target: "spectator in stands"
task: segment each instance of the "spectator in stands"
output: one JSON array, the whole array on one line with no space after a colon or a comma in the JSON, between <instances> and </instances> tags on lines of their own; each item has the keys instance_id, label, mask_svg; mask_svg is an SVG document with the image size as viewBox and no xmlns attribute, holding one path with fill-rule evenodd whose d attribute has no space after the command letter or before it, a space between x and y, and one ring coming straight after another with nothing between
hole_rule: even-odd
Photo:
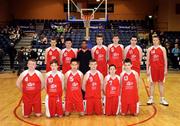
<instances>
[{"instance_id":1,"label":"spectator in stands","mask_svg":"<svg viewBox=\"0 0 180 126\"><path fill-rule=\"evenodd\" d=\"M57 38L57 45L56 46L61 49L63 49L65 47L64 40L64 36L61 36Z\"/></svg>"},{"instance_id":2,"label":"spectator in stands","mask_svg":"<svg viewBox=\"0 0 180 126\"><path fill-rule=\"evenodd\" d=\"M152 39L154 32L153 28L152 30L151 28L149 35L149 41L151 45L152 43Z\"/></svg>"},{"instance_id":3,"label":"spectator in stands","mask_svg":"<svg viewBox=\"0 0 180 126\"><path fill-rule=\"evenodd\" d=\"M38 57L37 52L36 52L31 48L33 47L29 47L29 52L28 59L35 59L36 61L37 57Z\"/></svg>"},{"instance_id":4,"label":"spectator in stands","mask_svg":"<svg viewBox=\"0 0 180 126\"><path fill-rule=\"evenodd\" d=\"M8 53L10 60L10 68L14 74L15 71L14 68L14 62L17 52L17 51L14 46L14 43L10 43L10 45L8 49Z\"/></svg>"},{"instance_id":5,"label":"spectator in stands","mask_svg":"<svg viewBox=\"0 0 180 126\"><path fill-rule=\"evenodd\" d=\"M173 50L172 48L173 60L173 68L175 69L179 69L179 63L180 51L178 43L175 43L174 46Z\"/></svg>"},{"instance_id":6,"label":"spectator in stands","mask_svg":"<svg viewBox=\"0 0 180 126\"><path fill-rule=\"evenodd\" d=\"M48 42L47 37L45 35L41 35L41 37L40 41L41 45L49 43Z\"/></svg>"},{"instance_id":7,"label":"spectator in stands","mask_svg":"<svg viewBox=\"0 0 180 126\"><path fill-rule=\"evenodd\" d=\"M3 63L4 51L1 46L0 48L0 71L4 70L3 69Z\"/></svg>"},{"instance_id":8,"label":"spectator in stands","mask_svg":"<svg viewBox=\"0 0 180 126\"><path fill-rule=\"evenodd\" d=\"M25 48L23 47L21 47L20 51L18 51L17 57L18 65L18 69L17 76L19 76L20 75L23 70L24 72L25 59L25 55L24 54Z\"/></svg>"},{"instance_id":9,"label":"spectator in stands","mask_svg":"<svg viewBox=\"0 0 180 126\"><path fill-rule=\"evenodd\" d=\"M172 55L171 50L172 50L170 46L170 44L166 39L165 42L166 40L165 47L168 60L168 68L172 63L171 59L172 61Z\"/></svg>"}]
</instances>

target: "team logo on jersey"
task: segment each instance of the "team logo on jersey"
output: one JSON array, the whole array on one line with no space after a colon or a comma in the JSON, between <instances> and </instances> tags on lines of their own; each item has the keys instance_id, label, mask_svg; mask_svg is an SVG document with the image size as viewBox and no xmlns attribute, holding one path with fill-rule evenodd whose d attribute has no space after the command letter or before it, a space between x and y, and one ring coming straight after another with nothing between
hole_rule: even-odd
<instances>
[{"instance_id":1,"label":"team logo on jersey","mask_svg":"<svg viewBox=\"0 0 180 126\"><path fill-rule=\"evenodd\" d=\"M133 84L134 83L129 81L125 84L128 86L132 86Z\"/></svg>"},{"instance_id":2,"label":"team logo on jersey","mask_svg":"<svg viewBox=\"0 0 180 126\"><path fill-rule=\"evenodd\" d=\"M78 85L78 83L74 82L72 84L73 87L77 87Z\"/></svg>"},{"instance_id":3,"label":"team logo on jersey","mask_svg":"<svg viewBox=\"0 0 180 126\"><path fill-rule=\"evenodd\" d=\"M95 82L93 82L92 85L94 87L98 84Z\"/></svg>"},{"instance_id":4,"label":"team logo on jersey","mask_svg":"<svg viewBox=\"0 0 180 126\"><path fill-rule=\"evenodd\" d=\"M114 87L113 85L111 88L111 91L115 91L116 89L115 85Z\"/></svg>"},{"instance_id":5,"label":"team logo on jersey","mask_svg":"<svg viewBox=\"0 0 180 126\"><path fill-rule=\"evenodd\" d=\"M53 83L53 78L48 78L48 83Z\"/></svg>"},{"instance_id":6,"label":"team logo on jersey","mask_svg":"<svg viewBox=\"0 0 180 126\"><path fill-rule=\"evenodd\" d=\"M110 79L109 84L112 85L112 80L111 81Z\"/></svg>"},{"instance_id":7,"label":"team logo on jersey","mask_svg":"<svg viewBox=\"0 0 180 126\"><path fill-rule=\"evenodd\" d=\"M74 80L73 76L70 76L69 78L70 82L73 82Z\"/></svg>"},{"instance_id":8,"label":"team logo on jersey","mask_svg":"<svg viewBox=\"0 0 180 126\"><path fill-rule=\"evenodd\" d=\"M134 61L136 60L136 55L134 54L132 55L131 56L131 60Z\"/></svg>"},{"instance_id":9,"label":"team logo on jersey","mask_svg":"<svg viewBox=\"0 0 180 126\"><path fill-rule=\"evenodd\" d=\"M52 85L51 83L50 88L53 89L57 88L57 85L53 84Z\"/></svg>"},{"instance_id":10,"label":"team logo on jersey","mask_svg":"<svg viewBox=\"0 0 180 126\"><path fill-rule=\"evenodd\" d=\"M133 54L133 50L131 48L129 51L130 54Z\"/></svg>"},{"instance_id":11,"label":"team logo on jersey","mask_svg":"<svg viewBox=\"0 0 180 126\"><path fill-rule=\"evenodd\" d=\"M124 76L124 80L127 81L128 80L128 76Z\"/></svg>"},{"instance_id":12,"label":"team logo on jersey","mask_svg":"<svg viewBox=\"0 0 180 126\"><path fill-rule=\"evenodd\" d=\"M89 78L90 83L91 82L93 82L93 77L91 75Z\"/></svg>"},{"instance_id":13,"label":"team logo on jersey","mask_svg":"<svg viewBox=\"0 0 180 126\"><path fill-rule=\"evenodd\" d=\"M51 59L52 60L56 59L56 57L54 56L52 56Z\"/></svg>"},{"instance_id":14,"label":"team logo on jersey","mask_svg":"<svg viewBox=\"0 0 180 126\"><path fill-rule=\"evenodd\" d=\"M26 76L25 81L28 82L28 77L27 78Z\"/></svg>"},{"instance_id":15,"label":"team logo on jersey","mask_svg":"<svg viewBox=\"0 0 180 126\"><path fill-rule=\"evenodd\" d=\"M114 47L112 47L111 50L111 52L114 52Z\"/></svg>"},{"instance_id":16,"label":"team logo on jersey","mask_svg":"<svg viewBox=\"0 0 180 126\"><path fill-rule=\"evenodd\" d=\"M100 51L96 50L96 54L99 54L99 52Z\"/></svg>"},{"instance_id":17,"label":"team logo on jersey","mask_svg":"<svg viewBox=\"0 0 180 126\"><path fill-rule=\"evenodd\" d=\"M66 57L67 56L67 52L64 52L64 56Z\"/></svg>"},{"instance_id":18,"label":"team logo on jersey","mask_svg":"<svg viewBox=\"0 0 180 126\"><path fill-rule=\"evenodd\" d=\"M151 54L155 54L155 50L151 50Z\"/></svg>"},{"instance_id":19,"label":"team logo on jersey","mask_svg":"<svg viewBox=\"0 0 180 126\"><path fill-rule=\"evenodd\" d=\"M113 53L113 57L118 57L119 55L119 53Z\"/></svg>"},{"instance_id":20,"label":"team logo on jersey","mask_svg":"<svg viewBox=\"0 0 180 126\"><path fill-rule=\"evenodd\" d=\"M52 55L52 51L49 51L49 55Z\"/></svg>"}]
</instances>

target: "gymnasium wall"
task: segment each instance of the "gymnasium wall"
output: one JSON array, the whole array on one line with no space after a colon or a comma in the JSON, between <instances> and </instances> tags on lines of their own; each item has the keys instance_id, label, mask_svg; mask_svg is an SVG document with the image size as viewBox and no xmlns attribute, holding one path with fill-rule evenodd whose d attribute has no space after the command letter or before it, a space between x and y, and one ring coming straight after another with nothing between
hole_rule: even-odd
<instances>
[{"instance_id":1,"label":"gymnasium wall","mask_svg":"<svg viewBox=\"0 0 180 126\"><path fill-rule=\"evenodd\" d=\"M180 20L180 13L179 15L177 14L176 13L176 5L177 3L180 4L180 0L159 0L159 6L158 17L158 21L160 29L160 30L169 31L180 31L180 22L179 24Z\"/></svg>"},{"instance_id":2,"label":"gymnasium wall","mask_svg":"<svg viewBox=\"0 0 180 126\"><path fill-rule=\"evenodd\" d=\"M12 19L11 16L9 9L9 5L7 1L8 0L0 0L0 24L4 24Z\"/></svg>"},{"instance_id":3,"label":"gymnasium wall","mask_svg":"<svg viewBox=\"0 0 180 126\"><path fill-rule=\"evenodd\" d=\"M19 0L13 1L15 0L11 0L10 4L13 11L12 11L14 15L14 18L19 19L66 19L66 13L64 13L64 3L67 3L67 0ZM144 19L145 16L149 14L152 14L153 2L148 0L108 0L109 3L114 3L114 13L109 13L109 19L113 20L117 19ZM17 1L18 1L18 5L17 2Z\"/></svg>"}]
</instances>

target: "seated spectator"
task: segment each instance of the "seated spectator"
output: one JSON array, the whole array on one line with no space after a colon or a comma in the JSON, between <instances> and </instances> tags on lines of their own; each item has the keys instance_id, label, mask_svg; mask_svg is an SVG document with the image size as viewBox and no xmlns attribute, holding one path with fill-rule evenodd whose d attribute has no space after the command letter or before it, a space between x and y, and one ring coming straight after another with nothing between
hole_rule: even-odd
<instances>
[{"instance_id":1,"label":"seated spectator","mask_svg":"<svg viewBox=\"0 0 180 126\"><path fill-rule=\"evenodd\" d=\"M3 63L4 51L0 45L0 70L1 72L4 68L3 67Z\"/></svg>"},{"instance_id":2,"label":"seated spectator","mask_svg":"<svg viewBox=\"0 0 180 126\"><path fill-rule=\"evenodd\" d=\"M64 40L64 36L61 36L57 38L57 45L56 46L61 49L63 49L65 47Z\"/></svg>"},{"instance_id":3,"label":"seated spectator","mask_svg":"<svg viewBox=\"0 0 180 126\"><path fill-rule=\"evenodd\" d=\"M175 43L174 46L173 50L172 48L173 60L173 68L175 69L179 69L179 63L180 51L178 43Z\"/></svg>"}]
</instances>

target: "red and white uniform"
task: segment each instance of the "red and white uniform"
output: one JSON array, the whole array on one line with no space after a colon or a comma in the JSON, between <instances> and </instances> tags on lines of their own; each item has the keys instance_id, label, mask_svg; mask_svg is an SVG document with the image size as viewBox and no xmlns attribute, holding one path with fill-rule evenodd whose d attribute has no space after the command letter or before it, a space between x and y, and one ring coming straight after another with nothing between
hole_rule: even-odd
<instances>
[{"instance_id":1,"label":"red and white uniform","mask_svg":"<svg viewBox=\"0 0 180 126\"><path fill-rule=\"evenodd\" d=\"M77 54L77 49L70 48L72 49L68 50L66 48L62 50L62 72L64 75L67 71L71 69L70 64L72 58L76 58Z\"/></svg>"},{"instance_id":2,"label":"red and white uniform","mask_svg":"<svg viewBox=\"0 0 180 126\"><path fill-rule=\"evenodd\" d=\"M105 105L105 114L108 115L114 115L118 114L119 110L118 111L119 106L119 102L120 90L120 78L117 74L115 77L115 78L110 77L110 75L108 75L105 77L105 81L107 82L105 89L106 100Z\"/></svg>"},{"instance_id":3,"label":"red and white uniform","mask_svg":"<svg viewBox=\"0 0 180 126\"><path fill-rule=\"evenodd\" d=\"M67 80L66 94L65 111L68 112L72 112L75 108L75 111L79 112L83 112L84 108L83 107L83 101L81 89L82 78L83 74L78 70L74 75L71 70L70 70L66 73L68 77Z\"/></svg>"},{"instance_id":4,"label":"red and white uniform","mask_svg":"<svg viewBox=\"0 0 180 126\"><path fill-rule=\"evenodd\" d=\"M108 55L109 59L108 63L109 65L114 64L116 67L116 74L120 75L120 74L122 71L123 57L123 47L124 49L123 45L119 44L118 45L118 46L113 45L115 44L110 44L108 47Z\"/></svg>"},{"instance_id":5,"label":"red and white uniform","mask_svg":"<svg viewBox=\"0 0 180 126\"><path fill-rule=\"evenodd\" d=\"M151 48L150 46L149 55L149 60L150 68L149 66L150 72L150 81L153 82L160 82L158 81L163 82L164 80L164 72L165 64L163 51L162 47L163 48L162 46L158 46L156 49L153 45Z\"/></svg>"},{"instance_id":6,"label":"red and white uniform","mask_svg":"<svg viewBox=\"0 0 180 126\"><path fill-rule=\"evenodd\" d=\"M56 115L57 114L58 116L62 116L63 115L62 102L62 98L63 88L62 84L63 86L63 80L61 79L65 79L64 78L61 72L57 71L57 73L53 75L52 72L53 71L51 71L46 74L46 87L47 93L45 101L46 109L46 114L48 117L52 117Z\"/></svg>"},{"instance_id":7,"label":"red and white uniform","mask_svg":"<svg viewBox=\"0 0 180 126\"><path fill-rule=\"evenodd\" d=\"M130 73L126 73L125 71L122 72L120 76L121 78L121 113L123 113L127 114L129 110L131 114L139 113L139 102L138 104L139 100L137 84L136 75L137 74L136 71L132 70Z\"/></svg>"},{"instance_id":8,"label":"red and white uniform","mask_svg":"<svg viewBox=\"0 0 180 126\"><path fill-rule=\"evenodd\" d=\"M103 45L100 49L97 45L93 47L92 50L92 55L95 60L96 60L97 64L97 70L98 70L102 73L104 77L107 75L107 47Z\"/></svg>"},{"instance_id":9,"label":"red and white uniform","mask_svg":"<svg viewBox=\"0 0 180 126\"><path fill-rule=\"evenodd\" d=\"M86 103L86 113L89 115L93 114L94 111L97 115L103 114L102 113L102 109L101 94L101 77L99 77L103 75L98 71L94 74L92 74L89 70L86 74L89 76L87 77L88 79L86 82L85 91L86 89L85 98L87 100Z\"/></svg>"},{"instance_id":10,"label":"red and white uniform","mask_svg":"<svg viewBox=\"0 0 180 126\"><path fill-rule=\"evenodd\" d=\"M28 72L28 70L26 70L21 74L23 75L22 84L22 89L23 97L22 95L23 103L23 115L25 116L29 116L33 110L34 113L41 113L41 82L42 84L40 77L41 76L42 76L40 72L36 70L35 71L33 75L30 75Z\"/></svg>"},{"instance_id":11,"label":"red and white uniform","mask_svg":"<svg viewBox=\"0 0 180 126\"><path fill-rule=\"evenodd\" d=\"M58 61L58 65L60 65L60 57L61 53L60 55L61 50L60 49L56 47L53 49L51 48L53 47L50 47L46 49L47 60L46 63L46 72L47 72L51 71L50 62L55 59Z\"/></svg>"},{"instance_id":12,"label":"red and white uniform","mask_svg":"<svg viewBox=\"0 0 180 126\"><path fill-rule=\"evenodd\" d=\"M126 57L124 58L129 58L131 60L132 64L132 69L135 70L140 76L140 70L141 60L142 50L140 46L136 45L134 48L130 45L125 48Z\"/></svg>"}]
</instances>

